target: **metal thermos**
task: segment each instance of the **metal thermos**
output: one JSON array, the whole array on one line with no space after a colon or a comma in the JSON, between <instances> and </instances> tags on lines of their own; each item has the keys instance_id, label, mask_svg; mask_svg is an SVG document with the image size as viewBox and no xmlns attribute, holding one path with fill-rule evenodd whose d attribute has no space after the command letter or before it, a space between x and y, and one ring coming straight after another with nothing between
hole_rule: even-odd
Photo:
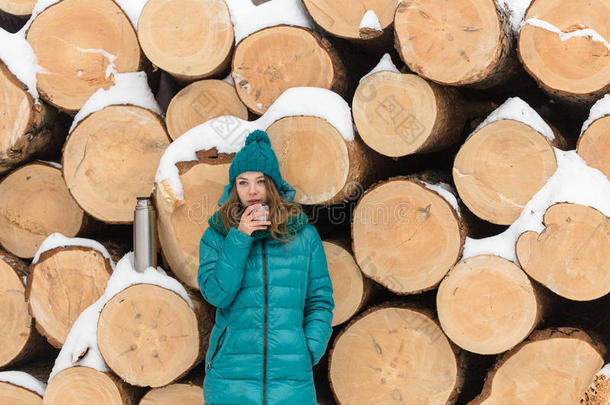
<instances>
[{"instance_id":1,"label":"metal thermos","mask_svg":"<svg viewBox=\"0 0 610 405\"><path fill-rule=\"evenodd\" d=\"M137 202L134 213L133 237L134 257L134 267L137 272L142 272L148 267L156 268L157 264L157 242L156 219L156 212L150 197L137 197Z\"/></svg>"}]
</instances>

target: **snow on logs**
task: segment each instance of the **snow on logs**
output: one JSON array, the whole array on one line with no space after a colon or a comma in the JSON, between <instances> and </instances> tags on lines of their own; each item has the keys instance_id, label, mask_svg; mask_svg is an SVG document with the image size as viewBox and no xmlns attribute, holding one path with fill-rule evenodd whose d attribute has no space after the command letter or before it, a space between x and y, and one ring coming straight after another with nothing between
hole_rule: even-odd
<instances>
[{"instance_id":1,"label":"snow on logs","mask_svg":"<svg viewBox=\"0 0 610 405\"><path fill-rule=\"evenodd\" d=\"M74 322L83 310L96 301L103 293L110 277L114 266L106 249L100 244L92 240L77 238L66 238L57 233L49 236L42 245L31 264L27 282L26 295L30 311L36 322L36 328L41 335L45 336L50 344L57 348L61 348Z\"/></svg>"},{"instance_id":2,"label":"snow on logs","mask_svg":"<svg viewBox=\"0 0 610 405\"><path fill-rule=\"evenodd\" d=\"M222 80L211 79L193 82L178 92L172 99L168 107L165 118L168 133L173 141L192 128L218 116L233 116L243 120L248 120L248 111L237 95L234 86Z\"/></svg>"},{"instance_id":3,"label":"snow on logs","mask_svg":"<svg viewBox=\"0 0 610 405\"><path fill-rule=\"evenodd\" d=\"M0 402L4 405L20 405L24 404L31 405L43 405L43 394L45 390L45 384L27 372L17 371L4 371L0 373Z\"/></svg>"},{"instance_id":4,"label":"snow on logs","mask_svg":"<svg viewBox=\"0 0 610 405\"><path fill-rule=\"evenodd\" d=\"M3 327L3 332L0 336L0 367L4 368L12 364L31 358L42 346L42 340L34 328L33 320L28 310L28 304L25 298L25 280L28 274L28 266L18 258L4 251L0 250L0 287L0 323Z\"/></svg>"},{"instance_id":5,"label":"snow on logs","mask_svg":"<svg viewBox=\"0 0 610 405\"><path fill-rule=\"evenodd\" d=\"M9 252L22 258L32 258L46 237L53 232L59 232L70 237L74 236L83 230L90 223L90 219L77 204L71 195L62 176L61 169L56 163L37 161L21 167L9 173L0 183L0 244Z\"/></svg>"},{"instance_id":6,"label":"snow on logs","mask_svg":"<svg viewBox=\"0 0 610 405\"><path fill-rule=\"evenodd\" d=\"M461 255L467 232L465 222L459 213L456 198L440 184L431 184L425 181L425 176L397 176L377 183L366 190L354 209L351 231L354 256L363 273L396 294L413 294L432 289L437 286Z\"/></svg>"},{"instance_id":7,"label":"snow on logs","mask_svg":"<svg viewBox=\"0 0 610 405\"><path fill-rule=\"evenodd\" d=\"M100 89L90 98L76 116L68 137L64 145L62 159L64 177L72 195L77 202L89 215L105 223L133 223L133 208L137 197L150 195L154 182L154 174L160 158L170 142L156 102L146 82L146 75L142 72L115 75L116 84L107 90Z\"/></svg>"},{"instance_id":8,"label":"snow on logs","mask_svg":"<svg viewBox=\"0 0 610 405\"><path fill-rule=\"evenodd\" d=\"M132 25L119 6L113 0L64 0L50 6L36 16L27 30L26 39L32 47L42 70L37 73L38 89L42 98L57 108L70 112L77 112L92 94L99 88L107 88L114 84L114 73L138 71L141 61L141 53L136 34Z\"/></svg>"},{"instance_id":9,"label":"snow on logs","mask_svg":"<svg viewBox=\"0 0 610 405\"><path fill-rule=\"evenodd\" d=\"M197 290L196 272L198 265L199 240L207 225L207 218L217 209L216 204L228 179L228 170L233 156L242 146L248 133L255 129L263 129L268 131L272 146L278 157L283 178L296 189L294 200L302 204L331 204L352 199L375 178L379 159L355 134L348 104L337 94L326 89L303 87L289 89L280 96L263 116L254 121L244 121L234 116L221 116L197 126L178 138L169 146L161 159L157 172L154 196L158 214L159 241L165 258L176 277L191 288Z\"/></svg>"},{"instance_id":10,"label":"snow on logs","mask_svg":"<svg viewBox=\"0 0 610 405\"><path fill-rule=\"evenodd\" d=\"M185 80L194 80L214 76L225 70L229 63L234 41L234 35L229 10L224 0L203 1L191 0L177 2L165 0L149 0L144 7L138 21L138 38L143 51L152 63L178 79Z\"/></svg>"},{"instance_id":11,"label":"snow on logs","mask_svg":"<svg viewBox=\"0 0 610 405\"><path fill-rule=\"evenodd\" d=\"M510 225L518 218L524 206L556 170L557 166L553 146L563 146L565 143L532 108L519 98L515 97L508 100L486 118L467 139L460 148L455 158L452 173L457 190L464 204L478 217L495 224Z\"/></svg>"},{"instance_id":12,"label":"snow on logs","mask_svg":"<svg viewBox=\"0 0 610 405\"><path fill-rule=\"evenodd\" d=\"M515 57L513 35L508 16L504 9L498 7L494 0L477 1L473 0L444 1L440 0L404 0L398 6L394 20L395 47L406 65L414 72L428 79L441 84L459 86L470 84L482 88L487 88L501 83L508 79L516 69L518 63Z\"/></svg>"},{"instance_id":13,"label":"snow on logs","mask_svg":"<svg viewBox=\"0 0 610 405\"><path fill-rule=\"evenodd\" d=\"M55 119L57 115L56 110L43 103L36 104L34 98L27 91L27 86L18 79L0 59L0 116L3 122L11 123L11 125L0 125L0 174L4 173L20 163L26 161L31 157L46 152L52 152L56 143L54 128L56 124ZM6 39L3 34L0 34L0 42Z\"/></svg>"},{"instance_id":14,"label":"snow on logs","mask_svg":"<svg viewBox=\"0 0 610 405\"><path fill-rule=\"evenodd\" d=\"M329 40L309 28L282 25L265 28L245 38L237 44L232 62L232 75L239 98L255 114L262 115L284 91L292 87L317 87L331 90L342 95L346 89L347 82L346 69Z\"/></svg>"},{"instance_id":15,"label":"snow on logs","mask_svg":"<svg viewBox=\"0 0 610 405\"><path fill-rule=\"evenodd\" d=\"M553 96L573 102L590 103L610 90L610 44L608 40L608 4L606 0L534 0L526 12L518 40L518 55L526 71L537 80L540 86Z\"/></svg>"},{"instance_id":16,"label":"snow on logs","mask_svg":"<svg viewBox=\"0 0 610 405\"><path fill-rule=\"evenodd\" d=\"M524 342L505 354L488 374L482 393L468 405L488 405L500 403L531 403L578 404L582 395L603 365L607 347L591 338L587 333L575 328L554 328L536 331Z\"/></svg>"},{"instance_id":17,"label":"snow on logs","mask_svg":"<svg viewBox=\"0 0 610 405\"><path fill-rule=\"evenodd\" d=\"M331 388L339 404L365 405L372 404L403 403L439 405L452 404L456 401L464 380L463 359L455 353L459 352L448 340L437 323L427 311L409 307L403 304L388 303L370 308L352 320L335 338L329 351L328 375Z\"/></svg>"}]
</instances>

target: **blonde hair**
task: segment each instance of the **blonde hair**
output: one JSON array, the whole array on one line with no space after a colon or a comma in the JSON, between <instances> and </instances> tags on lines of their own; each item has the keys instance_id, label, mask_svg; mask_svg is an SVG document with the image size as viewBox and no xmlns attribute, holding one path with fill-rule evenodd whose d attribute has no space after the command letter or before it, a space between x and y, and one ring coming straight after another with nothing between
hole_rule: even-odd
<instances>
[{"instance_id":1,"label":"blonde hair","mask_svg":"<svg viewBox=\"0 0 610 405\"><path fill-rule=\"evenodd\" d=\"M292 202L282 199L273 180L264 173L267 199L267 204L269 208L269 214L268 219L271 223L268 229L272 238L280 242L286 242L296 235L296 233L290 233L287 228L288 219L293 216L301 215L302 208L300 204ZM240 222L242 213L245 208L241 203L237 193L235 180L230 197L221 206L219 210L222 221L227 231L234 226L237 228Z\"/></svg>"}]
</instances>

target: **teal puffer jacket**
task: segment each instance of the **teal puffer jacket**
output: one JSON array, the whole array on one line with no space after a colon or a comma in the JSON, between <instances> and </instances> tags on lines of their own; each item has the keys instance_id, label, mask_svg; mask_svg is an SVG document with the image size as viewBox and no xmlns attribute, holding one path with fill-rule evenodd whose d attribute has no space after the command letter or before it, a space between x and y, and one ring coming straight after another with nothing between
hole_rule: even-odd
<instances>
[{"instance_id":1,"label":"teal puffer jacket","mask_svg":"<svg viewBox=\"0 0 610 405\"><path fill-rule=\"evenodd\" d=\"M198 283L205 300L216 307L216 316L205 359L204 399L206 405L316 405L316 397L312 369L324 354L332 332L331 323L334 309L333 290L327 267L326 257L320 237L315 227L308 223L305 213L289 222L289 227L297 231L297 235L288 242L282 243L270 238L267 231L255 231L250 237L233 226L227 234L217 211L208 221L210 225L201 238Z\"/></svg>"}]
</instances>

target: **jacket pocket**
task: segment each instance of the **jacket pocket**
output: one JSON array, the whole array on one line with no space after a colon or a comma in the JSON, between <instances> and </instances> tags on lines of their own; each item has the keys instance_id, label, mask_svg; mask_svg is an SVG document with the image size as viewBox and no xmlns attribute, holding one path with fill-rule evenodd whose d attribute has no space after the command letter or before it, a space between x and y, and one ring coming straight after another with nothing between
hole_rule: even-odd
<instances>
[{"instance_id":1,"label":"jacket pocket","mask_svg":"<svg viewBox=\"0 0 610 405\"><path fill-rule=\"evenodd\" d=\"M223 346L226 338L226 334L229 326L225 326L218 339L216 347L207 365L207 369L209 370L210 369L212 364Z\"/></svg>"}]
</instances>

